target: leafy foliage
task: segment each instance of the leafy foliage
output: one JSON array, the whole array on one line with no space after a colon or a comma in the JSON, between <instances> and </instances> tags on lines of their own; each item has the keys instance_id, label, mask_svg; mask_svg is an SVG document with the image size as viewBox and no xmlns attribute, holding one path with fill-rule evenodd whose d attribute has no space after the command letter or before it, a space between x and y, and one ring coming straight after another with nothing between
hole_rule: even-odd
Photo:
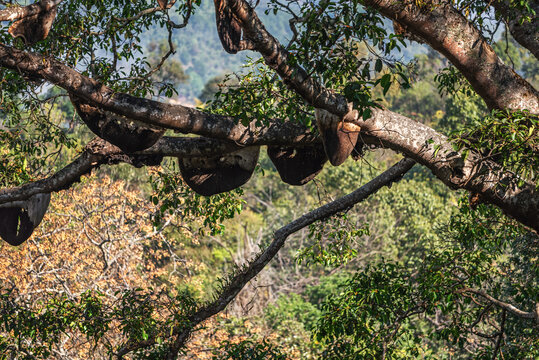
<instances>
[{"instance_id":1,"label":"leafy foliage","mask_svg":"<svg viewBox=\"0 0 539 360\"><path fill-rule=\"evenodd\" d=\"M368 226L358 227L348 222L345 214L340 217L334 217L319 224L314 224L309 227L308 239L313 244L303 249L301 249L297 257L299 263L305 262L306 264L313 263L318 263L327 266L337 266L345 264L350 260L358 255L356 248L351 246L351 243L363 235L369 235Z\"/></svg>"},{"instance_id":2,"label":"leafy foliage","mask_svg":"<svg viewBox=\"0 0 539 360\"><path fill-rule=\"evenodd\" d=\"M242 359L248 360L252 359L257 360L284 360L288 358L278 350L279 349L268 343L264 340L260 343L255 343L247 340L234 345L226 341L222 344L220 349L223 353L214 356L214 360L220 359L224 360L231 359Z\"/></svg>"},{"instance_id":3,"label":"leafy foliage","mask_svg":"<svg viewBox=\"0 0 539 360\"><path fill-rule=\"evenodd\" d=\"M156 340L158 344L168 337L167 335L174 326L182 326L187 321L186 317L196 308L196 304L186 293L172 297L153 292L143 292L139 289L116 292L117 300L112 303L105 302L105 294L98 291L85 292L76 300L65 297L53 298L38 305L20 301L11 289L2 289L0 315L2 319L2 332L13 336L0 338L0 354L6 357L17 356L24 353L27 358L47 358L53 355L53 348L59 348L66 333L79 333L97 351L98 344L104 347L105 354L114 354L118 345L110 342L109 333L118 334L128 343L134 341L145 341L151 338ZM159 345L155 350L137 352L140 359L157 358L152 356L160 351Z\"/></svg>"},{"instance_id":4,"label":"leafy foliage","mask_svg":"<svg viewBox=\"0 0 539 360\"><path fill-rule=\"evenodd\" d=\"M537 183L538 178L537 169L539 169L539 148L538 137L539 117L525 112L518 111L514 112L494 111L491 116L472 123L458 134L455 138L455 142L459 150L466 148L477 150L484 155L485 159L494 159L507 169L521 175L523 179L527 179Z\"/></svg>"},{"instance_id":5,"label":"leafy foliage","mask_svg":"<svg viewBox=\"0 0 539 360\"><path fill-rule=\"evenodd\" d=\"M469 207L465 199L459 200L425 170L415 169L391 189L384 189L363 204L290 237L277 258L228 308L229 314L193 330L189 318L199 307L199 299L208 299L227 282L222 274L245 267L244 261L270 241L273 229L327 200L351 191L397 157L382 150L369 152L362 161L324 170L316 181L296 190L281 182L267 157L260 158L260 175L241 190L205 198L189 190L173 166L151 170L151 205L134 174L131 183L113 182L104 173L123 177L122 169L102 169L92 181L82 180L85 187L53 201L52 209L36 236L20 249L0 248L0 268L5 286L0 292L0 357L34 358L111 356L120 349L136 345L133 358L162 359L173 345L175 329L188 328L195 331L184 358L265 359L311 358L338 359L444 359L493 359L501 352L506 359L538 358L537 324L508 310L492 298L531 314L539 296L539 238L489 206ZM296 1L268 1L267 15L281 36L288 35L289 61L305 68L313 79L342 94L368 117L370 106L387 106L449 132L458 131L454 138L458 149L474 149L525 178L537 182L537 118L525 112L486 112L486 107L457 70L432 52L406 63L402 54L410 45L402 36L391 34L381 15L355 1ZM148 2L117 0L109 2L74 0L61 7L51 36L28 49L54 57L117 90L144 97L173 96L179 88L193 96L206 80L243 61L225 64L222 52L215 56L216 33L207 24L214 21L211 2L179 1L168 12L159 10L137 16L148 7ZM64 93L14 71L1 70L0 75L0 163L0 187L10 187L44 177L64 164L90 135L78 125ZM235 116L244 124L254 119L263 126L268 118L296 121L313 128L313 110L260 59L250 57L247 64L206 106L209 111ZM494 46L499 55L532 83L537 82L538 63L505 34ZM489 20L488 1L455 1L451 2L494 43L495 23ZM175 27L195 13L188 32L172 36ZM1 31L1 42L22 49L24 44ZM512 0L511 6L531 12L528 1ZM429 1L414 1L421 11L430 11ZM438 81L438 97L430 80ZM208 84L208 100L216 90ZM289 21L292 32L282 29Z\"/></svg>"},{"instance_id":6,"label":"leafy foliage","mask_svg":"<svg viewBox=\"0 0 539 360\"><path fill-rule=\"evenodd\" d=\"M519 301L519 307L530 308L527 296L529 291L536 288L536 281L529 279L524 283L515 276L507 277L507 254L512 252L516 240L530 235L510 222L499 222L500 214L493 208L481 206L474 212L462 201L459 213L454 215L448 228L442 231L439 238L426 244L427 250L418 266L385 260L376 266L369 266L357 272L344 288L340 296L327 299L315 335L327 344L324 358L377 358L383 354L389 358L404 358L408 357L437 358L448 356L448 351L463 358L470 358L464 349L473 349L474 358L491 357L494 347L491 340L499 335L490 321L500 322L500 311L467 293L469 288L486 288L495 297L505 294L508 289L525 284L520 290L510 292L515 301ZM505 352L521 358L533 358L539 349L510 331L504 328L506 338ZM533 322L508 315L505 326L513 328L534 326ZM437 351L432 346L433 339L442 339L446 345ZM425 321L434 316L436 320ZM528 250L537 253L537 248ZM508 339L516 335L514 341ZM482 336L484 330L488 335Z\"/></svg>"},{"instance_id":7,"label":"leafy foliage","mask_svg":"<svg viewBox=\"0 0 539 360\"><path fill-rule=\"evenodd\" d=\"M166 215L178 215L182 217L185 222L188 218L192 221L197 218L203 218L203 226L199 228L199 232L204 233L204 227L208 227L212 235L223 233L224 228L223 221L227 219L233 218L235 214L241 212L243 202L240 197L243 193L242 189L237 189L229 193L218 194L210 197L205 197L195 193L184 182L179 173L171 173L163 171L156 171L150 179L154 192L151 199L155 205L159 205L159 209L154 213L153 217L154 225L158 226L163 224Z\"/></svg>"}]
</instances>

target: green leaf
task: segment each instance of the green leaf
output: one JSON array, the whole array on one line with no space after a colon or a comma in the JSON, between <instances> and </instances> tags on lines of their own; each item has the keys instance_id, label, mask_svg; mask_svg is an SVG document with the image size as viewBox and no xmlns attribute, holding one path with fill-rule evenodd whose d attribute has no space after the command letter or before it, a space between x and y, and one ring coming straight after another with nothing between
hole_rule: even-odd
<instances>
[{"instance_id":1,"label":"green leaf","mask_svg":"<svg viewBox=\"0 0 539 360\"><path fill-rule=\"evenodd\" d=\"M376 72L381 72L383 68L383 63L381 59L377 59L375 64L375 68Z\"/></svg>"}]
</instances>

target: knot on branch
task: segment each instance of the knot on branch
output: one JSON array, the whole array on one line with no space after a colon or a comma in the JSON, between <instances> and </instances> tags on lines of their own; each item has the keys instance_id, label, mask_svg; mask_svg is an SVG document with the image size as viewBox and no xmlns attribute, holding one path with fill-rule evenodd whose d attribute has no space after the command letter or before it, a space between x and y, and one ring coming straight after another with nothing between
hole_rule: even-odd
<instances>
[{"instance_id":1,"label":"knot on branch","mask_svg":"<svg viewBox=\"0 0 539 360\"><path fill-rule=\"evenodd\" d=\"M131 154L126 154L118 147L100 138L96 138L89 143L88 143L85 149L88 153L97 157L96 162L100 164L112 165L120 163L126 163L139 168L143 166L156 166L160 164L163 159L162 155Z\"/></svg>"},{"instance_id":2,"label":"knot on branch","mask_svg":"<svg viewBox=\"0 0 539 360\"><path fill-rule=\"evenodd\" d=\"M316 108L316 117L317 123L323 142L326 154L329 159L331 164L335 166L341 165L352 153L358 141L358 138L361 128L354 123L359 117L357 110L354 110L352 104L348 104L348 112L342 117L335 115L324 109Z\"/></svg>"}]
</instances>

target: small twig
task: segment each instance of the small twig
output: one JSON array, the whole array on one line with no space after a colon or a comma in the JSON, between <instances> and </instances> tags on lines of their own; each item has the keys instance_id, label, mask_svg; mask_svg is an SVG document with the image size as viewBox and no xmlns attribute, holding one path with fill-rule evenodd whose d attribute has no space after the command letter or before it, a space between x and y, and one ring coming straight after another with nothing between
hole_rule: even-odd
<instances>
[{"instance_id":1,"label":"small twig","mask_svg":"<svg viewBox=\"0 0 539 360\"><path fill-rule=\"evenodd\" d=\"M504 335L504 331L506 316L506 309L503 309L502 312L502 319L501 319L499 335L496 342L495 348L494 348L492 360L496 360L498 352L500 352L501 341L502 341Z\"/></svg>"},{"instance_id":2,"label":"small twig","mask_svg":"<svg viewBox=\"0 0 539 360\"><path fill-rule=\"evenodd\" d=\"M469 288L466 288L459 291L463 293L469 292L467 293L472 293L481 296L497 306L512 313L512 314L522 318L531 319L536 319L537 317L536 312L528 312L521 310L517 308L513 305L496 299L485 292L481 290L477 290Z\"/></svg>"}]
</instances>

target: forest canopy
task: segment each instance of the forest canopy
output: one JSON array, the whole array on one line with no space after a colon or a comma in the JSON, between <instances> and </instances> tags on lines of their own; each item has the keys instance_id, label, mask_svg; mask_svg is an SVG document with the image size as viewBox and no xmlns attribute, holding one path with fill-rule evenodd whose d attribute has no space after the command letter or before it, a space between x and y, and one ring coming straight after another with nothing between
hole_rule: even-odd
<instances>
[{"instance_id":1,"label":"forest canopy","mask_svg":"<svg viewBox=\"0 0 539 360\"><path fill-rule=\"evenodd\" d=\"M539 356L539 91L538 1L532 0L459 1L441 0L276 1L214 0L214 4L191 0L126 1L44 0L32 3L0 2L0 221L2 285L0 289L0 353L3 358L94 358L333 359L532 359ZM223 50L237 67L225 75ZM195 107L184 104L195 92L201 90Z\"/></svg>"}]
</instances>

